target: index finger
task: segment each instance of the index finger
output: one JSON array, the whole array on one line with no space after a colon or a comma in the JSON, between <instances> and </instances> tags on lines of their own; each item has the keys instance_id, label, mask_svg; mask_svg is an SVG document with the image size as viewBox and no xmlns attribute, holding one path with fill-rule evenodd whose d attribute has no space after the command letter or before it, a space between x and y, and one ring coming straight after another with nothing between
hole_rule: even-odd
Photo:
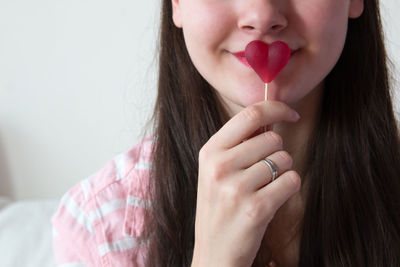
<instances>
[{"instance_id":1,"label":"index finger","mask_svg":"<svg viewBox=\"0 0 400 267\"><path fill-rule=\"evenodd\" d=\"M260 127L282 121L294 122L299 119L298 113L284 103L277 101L263 101L247 107L231 118L212 138L218 147L225 149L229 149L239 144L246 139Z\"/></svg>"}]
</instances>

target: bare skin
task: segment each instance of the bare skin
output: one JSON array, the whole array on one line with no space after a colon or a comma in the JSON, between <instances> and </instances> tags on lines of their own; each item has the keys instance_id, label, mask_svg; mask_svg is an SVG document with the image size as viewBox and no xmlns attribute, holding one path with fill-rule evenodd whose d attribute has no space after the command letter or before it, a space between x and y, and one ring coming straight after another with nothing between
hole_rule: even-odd
<instances>
[{"instance_id":1,"label":"bare skin","mask_svg":"<svg viewBox=\"0 0 400 267\"><path fill-rule=\"evenodd\" d=\"M283 146L281 138L273 132L269 132L247 139L253 132L264 125L272 124L283 121L294 123L299 119L294 111L282 102L270 101L263 101L245 109L233 117L204 145L200 152L199 159L199 170L195 233L195 245L193 261L193 266L227 266L234 267L251 266L262 241L266 229L278 209L295 193L300 189L301 182L300 177L292 168L293 161L288 153L282 150ZM279 178L271 183L272 175L268 167L259 160L269 157L277 166Z\"/></svg>"},{"instance_id":2,"label":"bare skin","mask_svg":"<svg viewBox=\"0 0 400 267\"><path fill-rule=\"evenodd\" d=\"M273 260L277 266L293 267L298 266L298 257L301 234L301 230L298 225L303 216L306 190L306 184L302 183L303 190L297 192L284 203L277 211L274 217L267 228L265 235L258 253L262 254L261 258L265 259L259 265L264 267L269 262ZM283 137L284 143L283 148L293 157L293 170L300 174L300 177L304 177L304 173L307 166L305 164L306 142L315 126L316 121L320 110L323 88L323 83L304 99L304 105L298 104L295 109L303 116L296 124L281 123L274 125L273 130Z\"/></svg>"},{"instance_id":3,"label":"bare skin","mask_svg":"<svg viewBox=\"0 0 400 267\"><path fill-rule=\"evenodd\" d=\"M174 26L182 29L185 44L193 64L204 79L215 89L232 118L201 149L199 165L199 183L196 216L194 262L200 266L251 266L260 247L268 249L282 266L296 262L296 249L285 249L280 246L291 232L291 221L296 222L304 204L301 198L294 196L299 189L288 181L300 180L304 169L305 147L312 131L317 117L321 90L323 81L335 65L341 54L344 46L349 18L357 18L363 13L363 0L258 1L242 0L227 1L205 0L171 0ZM255 73L235 57L235 52L242 51L251 40L261 40L267 43L279 40L284 41L296 52L288 64L270 84L269 89L274 102L259 104L264 96L264 84ZM280 170L279 177L270 184L271 174L267 166L259 161L266 157L272 159ZM301 114L301 119L296 122L285 116L285 105ZM258 128L274 123L273 133L251 136Z\"/></svg>"}]
</instances>

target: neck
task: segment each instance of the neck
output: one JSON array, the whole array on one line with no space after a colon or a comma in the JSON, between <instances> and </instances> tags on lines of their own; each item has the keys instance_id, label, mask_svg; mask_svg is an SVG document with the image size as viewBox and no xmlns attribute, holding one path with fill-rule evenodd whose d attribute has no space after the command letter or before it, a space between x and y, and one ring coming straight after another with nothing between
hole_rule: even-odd
<instances>
[{"instance_id":1,"label":"neck","mask_svg":"<svg viewBox=\"0 0 400 267\"><path fill-rule=\"evenodd\" d=\"M292 156L293 162L293 170L297 171L300 175L304 174L306 167L305 165L306 161L305 155L308 141L315 127L316 122L320 113L320 108L322 100L323 85L322 83L309 94L297 103L290 106L300 114L301 118L297 123L287 123L285 122L274 124L273 130L283 138L283 150L287 151Z\"/></svg>"},{"instance_id":2,"label":"neck","mask_svg":"<svg viewBox=\"0 0 400 267\"><path fill-rule=\"evenodd\" d=\"M277 211L273 219L268 226L253 266L265 266L272 260L278 264L275 266L297 266L298 260L298 254L300 235L299 222L302 217L305 200L303 193L307 192L303 182L302 189L286 201ZM289 153L293 160L293 168L302 178L306 170L306 152L308 142L316 125L320 111L324 84L322 82L300 101L289 105L299 113L302 119L295 123L280 122L273 125L273 130L283 138L283 149ZM228 115L232 116L240 111L243 107L232 105L228 106L224 98L217 94Z\"/></svg>"},{"instance_id":3,"label":"neck","mask_svg":"<svg viewBox=\"0 0 400 267\"><path fill-rule=\"evenodd\" d=\"M286 201L276 212L273 219L268 226L256 258L256 264L252 266L260 266L265 267L268 262L272 261L276 264L270 266L298 266L299 249L301 236L301 227L300 223L304 210L305 198L306 190L300 190ZM301 118L297 123L282 123L274 124L273 130L281 136L283 140L284 150L288 152L293 158L293 165L292 169L299 173L300 177L303 178L306 168L306 151L308 141L315 127L319 115L322 99L323 83L316 88L300 102L290 106L300 114ZM304 188L304 182L301 186Z\"/></svg>"},{"instance_id":4,"label":"neck","mask_svg":"<svg viewBox=\"0 0 400 267\"><path fill-rule=\"evenodd\" d=\"M288 104L300 114L301 118L297 123L288 123L284 122L273 124L273 130L282 137L284 145L283 149L289 153L292 156L294 164L293 169L297 171L300 175L303 174L305 167L305 156L307 144L310 136L315 128L315 124L320 113L320 109L324 84L322 82L301 100L292 104ZM226 111L228 116L232 117L243 109L243 107L233 103L218 93L217 96L222 106Z\"/></svg>"}]
</instances>

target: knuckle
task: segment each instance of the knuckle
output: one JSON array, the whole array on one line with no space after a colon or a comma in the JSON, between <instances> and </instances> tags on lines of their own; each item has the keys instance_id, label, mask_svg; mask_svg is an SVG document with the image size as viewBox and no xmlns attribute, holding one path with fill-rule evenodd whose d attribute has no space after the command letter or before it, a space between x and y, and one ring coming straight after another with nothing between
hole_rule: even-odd
<instances>
[{"instance_id":1,"label":"knuckle","mask_svg":"<svg viewBox=\"0 0 400 267\"><path fill-rule=\"evenodd\" d=\"M262 111L260 107L255 105L253 105L246 108L242 111L242 116L246 119L259 125L262 119Z\"/></svg>"},{"instance_id":2,"label":"knuckle","mask_svg":"<svg viewBox=\"0 0 400 267\"><path fill-rule=\"evenodd\" d=\"M217 181L222 180L225 175L225 171L223 167L223 165L219 164L214 164L210 167L209 172L210 170L210 176L211 176L213 180Z\"/></svg>"},{"instance_id":3,"label":"knuckle","mask_svg":"<svg viewBox=\"0 0 400 267\"><path fill-rule=\"evenodd\" d=\"M203 146L199 151L199 162L204 162L205 160L208 156L208 154L206 146Z\"/></svg>"},{"instance_id":4,"label":"knuckle","mask_svg":"<svg viewBox=\"0 0 400 267\"><path fill-rule=\"evenodd\" d=\"M278 106L276 107L284 111L290 111L290 107L285 103L280 101L275 101L274 103Z\"/></svg>"},{"instance_id":5,"label":"knuckle","mask_svg":"<svg viewBox=\"0 0 400 267\"><path fill-rule=\"evenodd\" d=\"M247 205L246 210L246 214L250 219L254 221L258 221L261 219L262 215L262 208L260 202L258 198L252 198Z\"/></svg>"},{"instance_id":6,"label":"knuckle","mask_svg":"<svg viewBox=\"0 0 400 267\"><path fill-rule=\"evenodd\" d=\"M287 178L288 176L288 181L293 188L296 189L301 186L301 180L300 176L297 172L292 170L293 171L290 171L286 172Z\"/></svg>"},{"instance_id":7,"label":"knuckle","mask_svg":"<svg viewBox=\"0 0 400 267\"><path fill-rule=\"evenodd\" d=\"M218 159L214 159L213 162L211 169L211 176L217 181L222 179L227 175L232 164L231 160L228 158L216 158Z\"/></svg>"},{"instance_id":8,"label":"knuckle","mask_svg":"<svg viewBox=\"0 0 400 267\"><path fill-rule=\"evenodd\" d=\"M282 162L283 162L285 166L292 166L293 162L293 160L289 153L285 151L281 151L277 153L277 155Z\"/></svg>"},{"instance_id":9,"label":"knuckle","mask_svg":"<svg viewBox=\"0 0 400 267\"><path fill-rule=\"evenodd\" d=\"M265 133L266 137L279 147L282 147L283 143L283 141L280 135L279 135L272 131L269 131Z\"/></svg>"},{"instance_id":10,"label":"knuckle","mask_svg":"<svg viewBox=\"0 0 400 267\"><path fill-rule=\"evenodd\" d=\"M283 102L277 101L278 102L273 103L277 105L277 109L279 109L282 115L285 117L291 118L293 110L292 112L292 110L287 104Z\"/></svg>"},{"instance_id":11,"label":"knuckle","mask_svg":"<svg viewBox=\"0 0 400 267\"><path fill-rule=\"evenodd\" d=\"M234 162L235 158L233 153L219 152L214 151L214 152L209 151L206 147L201 147L199 154L199 168L205 173L207 173L207 175L211 181L217 181L221 180L229 174L234 166Z\"/></svg>"},{"instance_id":12,"label":"knuckle","mask_svg":"<svg viewBox=\"0 0 400 267\"><path fill-rule=\"evenodd\" d=\"M247 205L246 215L253 221L256 223L259 223L272 220L274 213L274 207L270 201L266 201L258 198L259 197L254 197L249 200L249 202Z\"/></svg>"}]
</instances>

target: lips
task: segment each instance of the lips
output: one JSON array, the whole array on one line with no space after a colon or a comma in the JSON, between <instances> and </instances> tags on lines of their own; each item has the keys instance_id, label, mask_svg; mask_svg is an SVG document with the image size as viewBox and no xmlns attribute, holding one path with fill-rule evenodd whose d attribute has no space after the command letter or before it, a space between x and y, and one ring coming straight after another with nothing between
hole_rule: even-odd
<instances>
[{"instance_id":1,"label":"lips","mask_svg":"<svg viewBox=\"0 0 400 267\"><path fill-rule=\"evenodd\" d=\"M245 52L243 51L238 51L240 52L236 52L232 53L240 62L249 68L251 68L251 67L247 61L245 56ZM292 56L300 49L291 49L291 56Z\"/></svg>"},{"instance_id":2,"label":"lips","mask_svg":"<svg viewBox=\"0 0 400 267\"><path fill-rule=\"evenodd\" d=\"M245 52L243 51L239 51L241 52L232 53L238 60L246 66L250 68L251 68L251 67L247 61L245 56Z\"/></svg>"}]
</instances>

